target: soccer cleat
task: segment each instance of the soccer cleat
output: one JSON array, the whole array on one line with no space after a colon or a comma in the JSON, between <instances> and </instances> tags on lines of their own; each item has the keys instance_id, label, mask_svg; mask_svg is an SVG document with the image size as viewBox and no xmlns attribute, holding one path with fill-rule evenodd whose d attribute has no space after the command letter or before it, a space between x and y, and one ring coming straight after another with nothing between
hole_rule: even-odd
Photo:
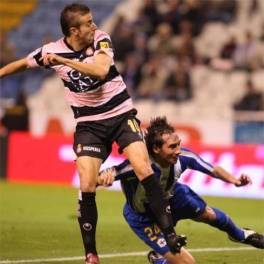
<instances>
[{"instance_id":1,"label":"soccer cleat","mask_svg":"<svg viewBox=\"0 0 264 264\"><path fill-rule=\"evenodd\" d=\"M229 238L231 241L238 242L242 243L247 244L260 249L264 249L264 235L258 233L250 229L246 228L243 229L245 235L245 239L241 241L239 241L229 236Z\"/></svg>"},{"instance_id":2,"label":"soccer cleat","mask_svg":"<svg viewBox=\"0 0 264 264\"><path fill-rule=\"evenodd\" d=\"M88 253L86 257L85 264L100 264L99 259L99 257L95 254L92 253Z\"/></svg>"},{"instance_id":3,"label":"soccer cleat","mask_svg":"<svg viewBox=\"0 0 264 264\"><path fill-rule=\"evenodd\" d=\"M245 241L244 239L243 243L248 244L252 246L260 249L264 249L264 235L258 233L252 230L247 229L243 229L246 235Z\"/></svg>"},{"instance_id":4,"label":"soccer cleat","mask_svg":"<svg viewBox=\"0 0 264 264\"><path fill-rule=\"evenodd\" d=\"M162 255L161 255L154 251L150 251L147 256L149 263L154 264L159 263L163 263L160 261L165 261L165 260Z\"/></svg>"}]
</instances>

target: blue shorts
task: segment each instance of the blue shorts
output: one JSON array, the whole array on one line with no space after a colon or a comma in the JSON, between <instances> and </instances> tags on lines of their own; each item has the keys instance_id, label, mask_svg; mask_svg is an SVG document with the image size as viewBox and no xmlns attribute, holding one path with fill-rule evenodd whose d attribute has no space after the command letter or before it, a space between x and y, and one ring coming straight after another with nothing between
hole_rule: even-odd
<instances>
[{"instance_id":1,"label":"blue shorts","mask_svg":"<svg viewBox=\"0 0 264 264\"><path fill-rule=\"evenodd\" d=\"M146 214L141 214L136 212L127 204L125 204L123 213L125 218L131 229L135 232L138 237L154 250L160 254L163 255L169 251L169 249L164 238L163 234L155 223L154 219ZM206 205L205 201L197 194L193 191L186 185L177 183L174 188L174 194L170 201L173 219L175 226L178 220L185 219L192 219L197 217L203 213L205 209Z\"/></svg>"}]
</instances>

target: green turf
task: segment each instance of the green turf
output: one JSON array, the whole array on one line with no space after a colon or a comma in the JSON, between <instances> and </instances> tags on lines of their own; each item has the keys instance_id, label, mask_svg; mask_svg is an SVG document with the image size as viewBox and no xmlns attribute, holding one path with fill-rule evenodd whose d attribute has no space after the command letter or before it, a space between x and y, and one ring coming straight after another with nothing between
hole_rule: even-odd
<instances>
[{"instance_id":1,"label":"green turf","mask_svg":"<svg viewBox=\"0 0 264 264\"><path fill-rule=\"evenodd\" d=\"M12 260L42 258L49 258L81 256L83 252L82 245L76 218L77 189L61 186L49 186L8 184L0 181L0 261L8 259ZM97 193L99 217L97 236L98 249L101 254L112 253L147 251L148 249L132 232L123 220L122 213L123 195L119 192L110 192L102 190ZM221 198L206 198L206 199L210 205L220 208L226 212L241 226L250 227L264 233L264 200L233 199ZM177 228L178 232L188 235L188 248L201 248L240 247L245 245L233 243L228 240L225 234L206 225L189 221L181 221ZM264 264L264 250L248 250L246 251L214 252L201 252L193 253L198 264ZM142 256L132 257L119 257L100 260L102 264L112 263L117 264L147 263L146 258ZM84 263L80 260L64 262L71 264Z\"/></svg>"}]
</instances>

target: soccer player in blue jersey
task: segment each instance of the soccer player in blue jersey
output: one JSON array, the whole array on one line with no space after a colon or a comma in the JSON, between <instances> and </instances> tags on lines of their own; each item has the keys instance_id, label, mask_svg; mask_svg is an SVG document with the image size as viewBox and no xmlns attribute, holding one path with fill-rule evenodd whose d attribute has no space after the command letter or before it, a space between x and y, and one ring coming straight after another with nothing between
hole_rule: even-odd
<instances>
[{"instance_id":1,"label":"soccer player in blue jersey","mask_svg":"<svg viewBox=\"0 0 264 264\"><path fill-rule=\"evenodd\" d=\"M152 159L152 167L165 192L171 208L174 224L183 219L191 219L195 221L206 223L225 232L231 240L254 246L254 247L264 249L264 236L252 230L240 228L232 221L230 217L219 209L208 206L204 200L187 185L179 183L178 180L182 173L187 169L191 169L199 171L226 182L233 184L238 187L252 183L250 177L243 174L237 179L221 167L217 166L212 166L190 150L182 147L180 139L172 126L167 121L165 117L157 117L151 121L150 126L148 127L145 139L148 151ZM148 204L144 189L135 176L135 174L128 160L124 162L101 173L101 178L110 183L115 179L120 179L123 191L126 197L126 203L124 207L124 216L127 222L137 236L153 249L148 255L150 263L160 264L173 263L186 263L180 259L186 257L188 262L192 260L185 255L186 249L181 250L182 256L179 254L172 254L167 246L162 234L156 226L154 217Z\"/></svg>"}]
</instances>

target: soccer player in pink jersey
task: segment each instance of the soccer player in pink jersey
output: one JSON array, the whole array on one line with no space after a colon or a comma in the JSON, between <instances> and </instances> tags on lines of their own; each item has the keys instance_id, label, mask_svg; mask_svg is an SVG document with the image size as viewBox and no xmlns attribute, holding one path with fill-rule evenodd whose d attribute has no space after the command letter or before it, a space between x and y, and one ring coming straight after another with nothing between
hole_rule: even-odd
<instances>
[{"instance_id":1,"label":"soccer player in pink jersey","mask_svg":"<svg viewBox=\"0 0 264 264\"><path fill-rule=\"evenodd\" d=\"M96 184L100 166L110 153L113 142L118 142L120 149L128 158L138 178L143 186L151 208L164 235L170 250L175 253L179 252L182 245L181 240L174 230L168 201L164 197L163 192L158 181L154 176L146 147L142 140L141 132L135 110L122 78L115 66L113 59L114 55L110 38L108 34L98 29L94 23L91 11L86 5L78 4L67 5L62 11L60 21L64 37L54 42L49 43L31 53L26 57L9 64L0 69L0 78L30 68L42 66L54 69L62 80L65 87L65 96L73 111L77 123L76 128L73 147L77 157L77 167L80 179L80 188L78 217L85 250L86 264L99 264L99 259L97 255L95 236L97 221L97 210L95 196Z\"/></svg>"}]
</instances>

